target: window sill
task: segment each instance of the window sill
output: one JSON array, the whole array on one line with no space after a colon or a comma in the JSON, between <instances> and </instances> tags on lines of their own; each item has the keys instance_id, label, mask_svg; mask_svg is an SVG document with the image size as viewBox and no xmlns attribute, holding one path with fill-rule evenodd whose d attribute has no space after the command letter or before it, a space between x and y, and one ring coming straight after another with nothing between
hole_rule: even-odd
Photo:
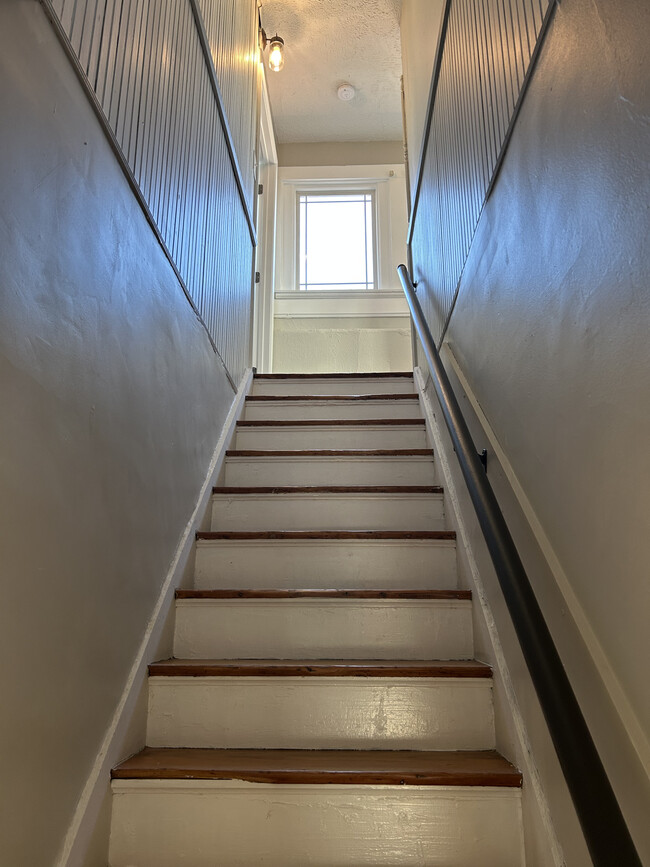
<instances>
[{"instance_id":1,"label":"window sill","mask_svg":"<svg viewBox=\"0 0 650 867\"><path fill-rule=\"evenodd\" d=\"M307 301L312 299L335 298L339 300L347 298L349 299L390 298L404 298L404 294L402 290L394 290L389 290L293 290L277 291L274 297L278 300L284 300Z\"/></svg>"},{"instance_id":2,"label":"window sill","mask_svg":"<svg viewBox=\"0 0 650 867\"><path fill-rule=\"evenodd\" d=\"M343 318L358 317L373 318L396 317L409 317L408 306L402 290L352 291L348 290L306 291L293 291L275 292L274 316L278 318Z\"/></svg>"}]
</instances>

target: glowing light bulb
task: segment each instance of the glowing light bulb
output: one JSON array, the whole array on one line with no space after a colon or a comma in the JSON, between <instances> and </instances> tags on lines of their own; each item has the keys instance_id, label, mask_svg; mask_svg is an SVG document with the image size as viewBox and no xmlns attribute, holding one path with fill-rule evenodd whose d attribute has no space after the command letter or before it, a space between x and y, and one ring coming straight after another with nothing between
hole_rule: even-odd
<instances>
[{"instance_id":1,"label":"glowing light bulb","mask_svg":"<svg viewBox=\"0 0 650 867\"><path fill-rule=\"evenodd\" d=\"M269 58L269 68L273 71L278 72L284 67L284 40L276 34L269 42L270 47Z\"/></svg>"}]
</instances>

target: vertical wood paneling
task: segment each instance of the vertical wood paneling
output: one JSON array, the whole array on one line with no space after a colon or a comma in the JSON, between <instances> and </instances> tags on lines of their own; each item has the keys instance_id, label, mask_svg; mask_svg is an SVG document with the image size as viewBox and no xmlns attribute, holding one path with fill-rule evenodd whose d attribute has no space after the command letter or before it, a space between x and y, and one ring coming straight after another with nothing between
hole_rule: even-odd
<instances>
[{"instance_id":1,"label":"vertical wood paneling","mask_svg":"<svg viewBox=\"0 0 650 867\"><path fill-rule=\"evenodd\" d=\"M203 18L214 64L243 180L245 194L249 208L252 212L255 178L254 151L257 116L257 67L258 63L257 38L257 11L254 3L237 0L197 0Z\"/></svg>"},{"instance_id":2,"label":"vertical wood paneling","mask_svg":"<svg viewBox=\"0 0 650 867\"><path fill-rule=\"evenodd\" d=\"M212 58L204 56L190 0L51 0L48 5L59 21L138 186L161 237L234 382L240 379L248 362L251 293L252 245L246 211L241 198L207 64L214 63L242 177L247 207L252 214L255 188L255 170L257 43L255 0L200 0L199 7L204 17Z\"/></svg>"},{"instance_id":3,"label":"vertical wood paneling","mask_svg":"<svg viewBox=\"0 0 650 867\"><path fill-rule=\"evenodd\" d=\"M439 74L432 111L427 149L422 163L419 188L411 221L411 246L415 279L419 284L418 294L434 338L441 339L452 311L462 273L484 203L497 172L532 60L553 0L450 0L446 34L439 59Z\"/></svg>"}]
</instances>

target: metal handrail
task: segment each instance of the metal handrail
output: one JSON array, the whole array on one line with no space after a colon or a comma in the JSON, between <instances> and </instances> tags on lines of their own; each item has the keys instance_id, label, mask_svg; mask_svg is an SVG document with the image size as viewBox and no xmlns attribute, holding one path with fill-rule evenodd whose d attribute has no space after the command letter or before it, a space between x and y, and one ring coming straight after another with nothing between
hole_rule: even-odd
<instances>
[{"instance_id":1,"label":"metal handrail","mask_svg":"<svg viewBox=\"0 0 650 867\"><path fill-rule=\"evenodd\" d=\"M428 365L448 430L526 662L594 865L598 867L643 867L597 750L514 543L480 457L477 451L427 324L406 266L401 264L397 270Z\"/></svg>"}]
</instances>

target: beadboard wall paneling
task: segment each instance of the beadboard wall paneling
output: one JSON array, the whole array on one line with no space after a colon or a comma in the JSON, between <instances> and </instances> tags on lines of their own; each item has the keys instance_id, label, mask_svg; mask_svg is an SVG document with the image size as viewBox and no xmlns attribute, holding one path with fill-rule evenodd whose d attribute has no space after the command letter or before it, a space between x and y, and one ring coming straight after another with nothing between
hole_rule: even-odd
<instances>
[{"instance_id":1,"label":"beadboard wall paneling","mask_svg":"<svg viewBox=\"0 0 650 867\"><path fill-rule=\"evenodd\" d=\"M80 68L114 136L116 145L137 184L162 239L194 305L203 320L234 383L239 381L248 362L253 248L245 206L241 200L208 64L211 60L204 55L190 0L45 0L59 23ZM201 2L213 56L227 97L236 150L245 181L248 212L252 211L256 105L255 75L257 50L254 0L212 4Z\"/></svg>"},{"instance_id":2,"label":"beadboard wall paneling","mask_svg":"<svg viewBox=\"0 0 650 867\"><path fill-rule=\"evenodd\" d=\"M259 56L257 45L258 22L256 4L245 0L196 0L203 18L213 60L241 172L244 190L249 209L253 211L255 172L255 146L257 122L257 83Z\"/></svg>"},{"instance_id":3,"label":"beadboard wall paneling","mask_svg":"<svg viewBox=\"0 0 650 867\"><path fill-rule=\"evenodd\" d=\"M414 278L418 283L420 301L435 339L440 340L453 309L459 283L483 206L496 177L508 141L510 129L554 1L548 0L449 0L438 67L434 71L433 104L430 108L428 137L411 219L411 238Z\"/></svg>"}]
</instances>

